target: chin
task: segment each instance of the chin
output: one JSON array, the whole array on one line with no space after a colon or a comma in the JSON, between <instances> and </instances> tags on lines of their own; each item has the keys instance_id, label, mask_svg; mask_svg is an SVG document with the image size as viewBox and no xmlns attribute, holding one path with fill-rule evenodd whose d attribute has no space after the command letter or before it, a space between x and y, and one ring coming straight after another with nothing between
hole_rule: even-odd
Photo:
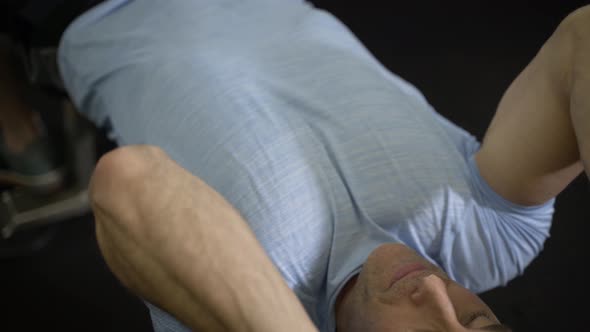
<instances>
[{"instance_id":1,"label":"chin","mask_svg":"<svg viewBox=\"0 0 590 332\"><path fill-rule=\"evenodd\" d=\"M426 274L436 274L442 277L448 278L444 272L438 267L417 253L416 251L405 245L397 243L388 243L380 246L373 250L366 261L362 271L364 282L368 282L372 288L385 290L390 288L391 285L395 280L404 278L406 274L413 274L407 277ZM417 270L422 270L422 272L413 272Z\"/></svg>"}]
</instances>

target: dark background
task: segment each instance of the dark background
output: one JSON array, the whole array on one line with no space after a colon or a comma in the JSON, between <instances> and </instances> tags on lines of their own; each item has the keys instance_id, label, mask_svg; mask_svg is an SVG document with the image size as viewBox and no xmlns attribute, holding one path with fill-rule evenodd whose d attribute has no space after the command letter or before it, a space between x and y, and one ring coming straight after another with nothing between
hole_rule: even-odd
<instances>
[{"instance_id":1,"label":"dark background","mask_svg":"<svg viewBox=\"0 0 590 332\"><path fill-rule=\"evenodd\" d=\"M391 70L417 86L438 111L481 139L505 89L530 60L562 19L574 9L590 2L569 0L546 3L531 1L504 2L500 1L434 1L374 2L312 1L318 6L328 10L344 21L366 46ZM92 215L61 223L48 229L54 235L44 248L28 255L14 258L0 258L0 331L151 331L148 312L140 301L123 289L109 272L100 256L95 242ZM551 235L542 253L527 269L524 275L505 286L481 295L502 320L516 331L590 331L590 314L587 300L590 291L584 271L590 259L590 192L586 178L582 175L558 198ZM97 147L100 154L113 146L103 139Z\"/></svg>"}]
</instances>

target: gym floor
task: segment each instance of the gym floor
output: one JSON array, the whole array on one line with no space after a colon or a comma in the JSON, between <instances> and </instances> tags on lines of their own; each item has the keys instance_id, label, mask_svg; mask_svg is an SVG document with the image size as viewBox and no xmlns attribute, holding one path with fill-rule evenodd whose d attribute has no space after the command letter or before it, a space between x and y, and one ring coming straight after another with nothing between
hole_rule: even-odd
<instances>
[{"instance_id":1,"label":"gym floor","mask_svg":"<svg viewBox=\"0 0 590 332\"><path fill-rule=\"evenodd\" d=\"M418 1L389 3L386 8L379 2L348 5L346 1L311 1L318 6L327 9L346 23L365 45L391 70L417 86L439 112L481 139L503 92L535 54L563 17L574 9L590 2L573 0L554 1L547 4L535 1L448 2ZM44 248L26 256L0 259L0 331L152 331L149 316L142 302L123 289L104 264L95 242L92 215L61 222L49 229L54 235ZM589 321L587 312L590 290L582 271L590 260L590 191L586 177L581 176L558 197L551 235L539 257L528 267L523 276L517 278L504 287L498 288L481 295L501 319L516 331L587 331ZM101 154L114 146L103 139L97 148Z\"/></svg>"}]
</instances>

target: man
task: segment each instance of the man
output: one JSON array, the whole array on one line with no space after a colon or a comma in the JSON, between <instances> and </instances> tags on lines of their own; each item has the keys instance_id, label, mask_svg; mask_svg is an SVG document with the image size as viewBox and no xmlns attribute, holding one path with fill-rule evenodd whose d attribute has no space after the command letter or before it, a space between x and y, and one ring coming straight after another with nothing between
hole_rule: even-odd
<instances>
[{"instance_id":1,"label":"man","mask_svg":"<svg viewBox=\"0 0 590 332\"><path fill-rule=\"evenodd\" d=\"M590 10L584 7L569 16L507 91L481 146L474 138L436 114L416 89L384 69L336 19L301 2L275 1L156 2L147 1L107 1L79 18L67 30L60 45L60 67L67 87L77 107L99 125L109 125L113 137L123 146L99 160L92 182L92 198L97 224L97 235L105 258L117 276L135 292L195 330L326 331L506 331L474 293L495 287L519 274L540 250L550 227L554 199L589 163L589 98ZM151 313L157 331L180 330L184 327L154 305Z\"/></svg>"}]
</instances>

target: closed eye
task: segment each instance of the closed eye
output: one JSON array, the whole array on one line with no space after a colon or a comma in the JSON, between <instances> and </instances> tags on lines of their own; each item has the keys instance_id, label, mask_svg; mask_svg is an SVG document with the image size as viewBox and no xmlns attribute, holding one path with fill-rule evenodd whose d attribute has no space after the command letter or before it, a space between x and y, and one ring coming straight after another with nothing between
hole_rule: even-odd
<instances>
[{"instance_id":1,"label":"closed eye","mask_svg":"<svg viewBox=\"0 0 590 332\"><path fill-rule=\"evenodd\" d=\"M464 319L462 320L462 324L466 327L467 327L471 324L477 319L481 317L486 318L491 321L493 321L492 317L485 311L481 311L473 312Z\"/></svg>"},{"instance_id":2,"label":"closed eye","mask_svg":"<svg viewBox=\"0 0 590 332\"><path fill-rule=\"evenodd\" d=\"M466 327L470 327L471 324L479 318L483 318L487 319L492 322L494 322L494 320L488 312L484 311L478 311L469 315L464 321L463 325ZM483 326L476 329L482 331L506 332L510 332L512 331L508 326L497 323L493 323L492 325Z\"/></svg>"}]
</instances>

